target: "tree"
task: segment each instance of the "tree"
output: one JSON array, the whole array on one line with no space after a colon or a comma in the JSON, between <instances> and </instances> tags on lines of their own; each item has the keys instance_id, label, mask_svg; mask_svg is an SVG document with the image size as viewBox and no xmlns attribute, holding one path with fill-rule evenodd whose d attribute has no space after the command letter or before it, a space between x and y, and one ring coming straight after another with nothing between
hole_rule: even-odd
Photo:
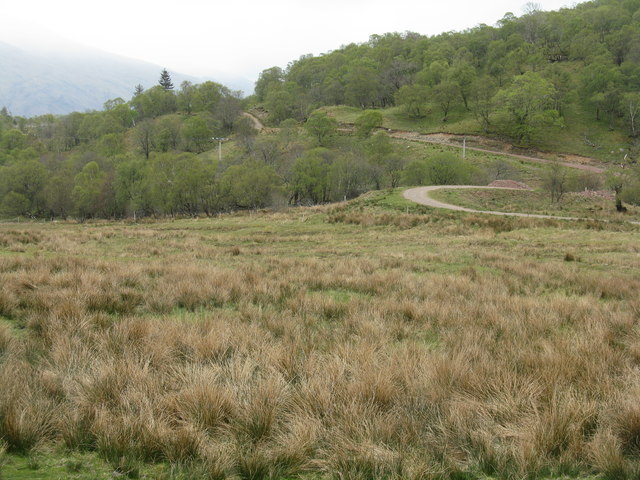
<instances>
[{"instance_id":1,"label":"tree","mask_svg":"<svg viewBox=\"0 0 640 480\"><path fill-rule=\"evenodd\" d=\"M370 167L360 153L356 151L346 152L334 160L330 167L329 174L329 180L331 187L332 200L340 200L354 198L369 189Z\"/></svg>"},{"instance_id":2,"label":"tree","mask_svg":"<svg viewBox=\"0 0 640 480\"><path fill-rule=\"evenodd\" d=\"M118 164L116 168L116 174L114 184L116 200L123 210L127 213L132 213L135 220L139 211L143 208L146 196L145 187L145 178L147 174L144 162L134 157L124 157Z\"/></svg>"},{"instance_id":3,"label":"tree","mask_svg":"<svg viewBox=\"0 0 640 480\"><path fill-rule=\"evenodd\" d=\"M175 112L177 107L176 102L176 97L173 91L164 89L160 86L155 86L132 99L130 103L141 119L154 118L163 115Z\"/></svg>"},{"instance_id":4,"label":"tree","mask_svg":"<svg viewBox=\"0 0 640 480\"><path fill-rule=\"evenodd\" d=\"M474 114L480 123L484 132L487 133L491 122L491 117L495 110L495 104L494 99L497 88L494 80L489 75L475 80L471 90L470 98L471 100L471 109Z\"/></svg>"},{"instance_id":5,"label":"tree","mask_svg":"<svg viewBox=\"0 0 640 480\"><path fill-rule=\"evenodd\" d=\"M264 164L250 161L242 164L229 167L224 173L221 179L221 186L222 192L225 196L229 205L236 208L249 208L253 209L265 207L273 202L274 196L279 194L282 181L275 171L271 166Z\"/></svg>"},{"instance_id":6,"label":"tree","mask_svg":"<svg viewBox=\"0 0 640 480\"><path fill-rule=\"evenodd\" d=\"M603 111L610 113L609 119L611 124L613 120L613 116L619 107L620 100L619 93L619 86L622 82L622 76L619 69L603 60L599 60L584 68L582 74L582 93L595 107L596 120L600 120L600 112Z\"/></svg>"},{"instance_id":7,"label":"tree","mask_svg":"<svg viewBox=\"0 0 640 480\"><path fill-rule=\"evenodd\" d=\"M348 104L362 108L362 109L375 106L380 94L380 84L378 80L378 72L373 66L365 65L355 65L345 76L345 99Z\"/></svg>"},{"instance_id":8,"label":"tree","mask_svg":"<svg viewBox=\"0 0 640 480\"><path fill-rule=\"evenodd\" d=\"M640 205L640 166L635 166L627 169L626 168L623 174L623 181L624 187L619 194L620 200L636 205Z\"/></svg>"},{"instance_id":9,"label":"tree","mask_svg":"<svg viewBox=\"0 0 640 480\"><path fill-rule=\"evenodd\" d=\"M0 204L0 212L6 215L12 216L17 215L31 215L30 210L30 201L23 195L17 192L11 191L2 198L2 202Z\"/></svg>"},{"instance_id":10,"label":"tree","mask_svg":"<svg viewBox=\"0 0 640 480\"><path fill-rule=\"evenodd\" d=\"M190 82L185 80L181 83L180 90L177 95L177 107L188 115L192 113L194 106L194 101L196 94L197 88Z\"/></svg>"},{"instance_id":11,"label":"tree","mask_svg":"<svg viewBox=\"0 0 640 480\"><path fill-rule=\"evenodd\" d=\"M290 188L291 192L290 202L296 204L308 200L315 204L326 202L329 200L329 172L330 162L328 158L329 151L319 148L307 152L295 161L292 170L292 176Z\"/></svg>"},{"instance_id":12,"label":"tree","mask_svg":"<svg viewBox=\"0 0 640 480\"><path fill-rule=\"evenodd\" d=\"M75 185L72 191L72 197L76 213L82 218L92 217L98 215L103 208L102 199L102 192L106 176L96 161L91 161L84 166L80 173L77 174L74 180Z\"/></svg>"},{"instance_id":13,"label":"tree","mask_svg":"<svg viewBox=\"0 0 640 480\"><path fill-rule=\"evenodd\" d=\"M539 74L534 72L528 72L523 75L515 77L511 85L500 90L495 97L496 102L508 116L509 122L507 129L516 140L522 144L530 143L541 127L557 124L558 112L553 108L553 98L555 91L553 85Z\"/></svg>"},{"instance_id":14,"label":"tree","mask_svg":"<svg viewBox=\"0 0 640 480\"><path fill-rule=\"evenodd\" d=\"M251 152L256 138L259 132L251 118L243 115L238 117L234 123L233 130L239 143L244 147L247 152Z\"/></svg>"},{"instance_id":15,"label":"tree","mask_svg":"<svg viewBox=\"0 0 640 480\"><path fill-rule=\"evenodd\" d=\"M368 161L371 166L371 177L373 181L375 189L380 189L385 177L389 174L390 178L397 162L393 158L393 147L389 137L385 132L379 131L363 142L363 147Z\"/></svg>"},{"instance_id":16,"label":"tree","mask_svg":"<svg viewBox=\"0 0 640 480\"><path fill-rule=\"evenodd\" d=\"M295 116L295 109L296 99L293 93L283 88L278 89L270 89L265 100L265 106L269 113L269 121L273 124L277 125L284 120L296 117Z\"/></svg>"},{"instance_id":17,"label":"tree","mask_svg":"<svg viewBox=\"0 0 640 480\"><path fill-rule=\"evenodd\" d=\"M200 116L195 116L186 119L182 127L181 134L185 148L188 151L199 153L204 151L211 141L212 133L204 119Z\"/></svg>"},{"instance_id":18,"label":"tree","mask_svg":"<svg viewBox=\"0 0 640 480\"><path fill-rule=\"evenodd\" d=\"M625 113L630 132L630 136L634 138L638 136L638 117L640 113L640 94L635 92L631 93L628 93L623 96L621 108Z\"/></svg>"},{"instance_id":19,"label":"tree","mask_svg":"<svg viewBox=\"0 0 640 480\"><path fill-rule=\"evenodd\" d=\"M468 99L472 86L476 78L476 70L472 65L465 61L457 61L448 73L448 79L456 84L464 104L466 110L469 110Z\"/></svg>"},{"instance_id":20,"label":"tree","mask_svg":"<svg viewBox=\"0 0 640 480\"><path fill-rule=\"evenodd\" d=\"M316 111L310 115L305 124L305 128L310 135L316 139L318 146L326 146L329 139L337 132L338 123L336 119L328 116L326 112L320 111Z\"/></svg>"},{"instance_id":21,"label":"tree","mask_svg":"<svg viewBox=\"0 0 640 480\"><path fill-rule=\"evenodd\" d=\"M218 83L210 81L194 86L195 89L192 102L193 102L192 109L193 112L206 112L213 113L218 103L224 94L228 93L227 89Z\"/></svg>"},{"instance_id":22,"label":"tree","mask_svg":"<svg viewBox=\"0 0 640 480\"><path fill-rule=\"evenodd\" d=\"M159 151L165 152L178 149L179 145L181 130L183 126L180 115L166 115L156 120L154 124L154 142L153 142Z\"/></svg>"},{"instance_id":23,"label":"tree","mask_svg":"<svg viewBox=\"0 0 640 480\"><path fill-rule=\"evenodd\" d=\"M448 116L451 106L458 94L460 88L453 81L446 79L433 88L432 93L434 99L442 111L443 116L442 121L445 122L448 120Z\"/></svg>"},{"instance_id":24,"label":"tree","mask_svg":"<svg viewBox=\"0 0 640 480\"><path fill-rule=\"evenodd\" d=\"M472 177L473 167L457 156L453 154L442 153L422 160L415 160L408 164L404 172L405 182L410 185L423 185L427 184L440 185L449 185L468 184Z\"/></svg>"},{"instance_id":25,"label":"tree","mask_svg":"<svg viewBox=\"0 0 640 480\"><path fill-rule=\"evenodd\" d=\"M230 133L232 131L235 122L242 112L242 109L240 99L240 92L235 92L231 94L224 95L218 102L214 110L214 116L216 120L218 120L222 128L226 133Z\"/></svg>"},{"instance_id":26,"label":"tree","mask_svg":"<svg viewBox=\"0 0 640 480\"><path fill-rule=\"evenodd\" d=\"M384 118L381 112L374 110L365 110L361 115L356 118L355 123L355 127L357 136L365 138L370 136L372 131L376 128L381 127L383 123Z\"/></svg>"},{"instance_id":27,"label":"tree","mask_svg":"<svg viewBox=\"0 0 640 480\"><path fill-rule=\"evenodd\" d=\"M467 184L471 179L472 167L455 154L442 153L434 155L426 160L426 171L427 177L430 183L436 185L448 185Z\"/></svg>"},{"instance_id":28,"label":"tree","mask_svg":"<svg viewBox=\"0 0 640 480\"><path fill-rule=\"evenodd\" d=\"M14 150L18 150L26 148L28 141L28 137L18 129L14 128L3 134L0 145L0 147L6 150L10 151Z\"/></svg>"},{"instance_id":29,"label":"tree","mask_svg":"<svg viewBox=\"0 0 640 480\"><path fill-rule=\"evenodd\" d=\"M156 134L156 129L152 120L145 120L137 125L134 130L134 137L138 146L147 159L149 158L150 152L154 149L156 140L155 136Z\"/></svg>"},{"instance_id":30,"label":"tree","mask_svg":"<svg viewBox=\"0 0 640 480\"><path fill-rule=\"evenodd\" d=\"M73 209L73 202L70 195L74 185L74 177L73 173L69 167L62 167L54 174L47 178L46 184L43 189L43 196L48 215L65 218L70 215Z\"/></svg>"},{"instance_id":31,"label":"tree","mask_svg":"<svg viewBox=\"0 0 640 480\"><path fill-rule=\"evenodd\" d=\"M104 135L99 138L96 144L96 148L99 153L104 156L110 158L120 154L124 154L125 146L122 134L110 133Z\"/></svg>"},{"instance_id":32,"label":"tree","mask_svg":"<svg viewBox=\"0 0 640 480\"><path fill-rule=\"evenodd\" d=\"M269 91L275 86L277 87L284 82L284 73L282 69L278 67L272 67L261 72L258 79L255 84L255 94L259 102L265 101Z\"/></svg>"},{"instance_id":33,"label":"tree","mask_svg":"<svg viewBox=\"0 0 640 480\"><path fill-rule=\"evenodd\" d=\"M428 103L430 91L428 86L424 85L415 83L416 84L404 85L395 94L396 103L404 108L405 112L412 118L421 118L425 116L428 110Z\"/></svg>"},{"instance_id":34,"label":"tree","mask_svg":"<svg viewBox=\"0 0 640 480\"><path fill-rule=\"evenodd\" d=\"M5 166L0 168L0 197L13 192L21 196L11 195L12 205L22 204L24 201L17 202L18 198L24 198L28 204L27 208L23 213L31 215L36 215L41 212L43 206L42 197L42 192L48 176L48 172L45 166L39 161L35 155L31 155L21 158L15 158L12 162Z\"/></svg>"},{"instance_id":35,"label":"tree","mask_svg":"<svg viewBox=\"0 0 640 480\"><path fill-rule=\"evenodd\" d=\"M168 91L173 90L174 86L171 79L169 72L165 69L163 69L160 76L159 83L159 84L164 90Z\"/></svg>"},{"instance_id":36,"label":"tree","mask_svg":"<svg viewBox=\"0 0 640 480\"><path fill-rule=\"evenodd\" d=\"M211 199L215 194L216 185L215 180L215 169L216 165L211 162L206 162L200 157L193 154L180 154L174 159L173 174L169 198L174 209L180 212L192 215L196 214L204 210L208 212Z\"/></svg>"},{"instance_id":37,"label":"tree","mask_svg":"<svg viewBox=\"0 0 640 480\"><path fill-rule=\"evenodd\" d=\"M558 162L552 162L546 171L546 174L544 178L544 186L550 195L551 203L559 203L567 189L568 181L569 177L567 168L563 166Z\"/></svg>"}]
</instances>

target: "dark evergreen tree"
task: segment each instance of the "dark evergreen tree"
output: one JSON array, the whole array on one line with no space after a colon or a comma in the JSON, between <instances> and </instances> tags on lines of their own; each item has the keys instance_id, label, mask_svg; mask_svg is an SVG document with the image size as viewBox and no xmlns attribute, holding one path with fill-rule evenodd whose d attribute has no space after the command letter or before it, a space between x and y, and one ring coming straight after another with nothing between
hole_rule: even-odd
<instances>
[{"instance_id":1,"label":"dark evergreen tree","mask_svg":"<svg viewBox=\"0 0 640 480\"><path fill-rule=\"evenodd\" d=\"M134 96L137 96L143 93L144 91L144 87L140 84L139 84L134 87Z\"/></svg>"},{"instance_id":2,"label":"dark evergreen tree","mask_svg":"<svg viewBox=\"0 0 640 480\"><path fill-rule=\"evenodd\" d=\"M163 69L160 76L159 85L163 87L164 90L173 90L174 86L171 79L169 72L165 69Z\"/></svg>"}]
</instances>

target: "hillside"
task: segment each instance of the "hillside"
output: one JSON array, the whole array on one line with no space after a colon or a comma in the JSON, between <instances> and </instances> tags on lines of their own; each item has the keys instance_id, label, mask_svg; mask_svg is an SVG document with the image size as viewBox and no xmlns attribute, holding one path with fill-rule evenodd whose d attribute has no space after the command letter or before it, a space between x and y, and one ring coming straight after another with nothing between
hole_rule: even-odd
<instances>
[{"instance_id":1,"label":"hillside","mask_svg":"<svg viewBox=\"0 0 640 480\"><path fill-rule=\"evenodd\" d=\"M351 44L318 56L307 55L290 63L285 69L277 66L264 70L256 84L256 101L269 112L269 119L274 126L290 117L302 121L316 108L344 105L357 109L376 109L384 112L387 127L426 132L474 133L507 139L522 147L534 146L551 151L595 156L608 161L620 161L627 155L639 156L637 116L640 110L640 4L633 0L598 0L551 12L540 11L534 3L520 18L508 13L493 26L479 25L464 31L427 36L412 32L377 34L360 44Z\"/></svg>"},{"instance_id":2,"label":"hillside","mask_svg":"<svg viewBox=\"0 0 640 480\"><path fill-rule=\"evenodd\" d=\"M135 86L141 84L148 88L156 83L162 67L86 48L76 48L67 50L40 52L23 48L19 48L4 42L0 42L0 64L2 68L0 79L0 107L4 106L14 115L31 117L46 114L64 114L102 109L105 101L119 97L127 99L131 97ZM174 78L178 85L183 80L195 81L195 78L177 73Z\"/></svg>"},{"instance_id":3,"label":"hillside","mask_svg":"<svg viewBox=\"0 0 640 480\"><path fill-rule=\"evenodd\" d=\"M639 130L640 86L640 28L635 20L640 7L635 0L599 0L556 12L530 11L519 18L508 14L493 27L482 25L464 32L448 32L431 38L412 33L373 35L367 43L349 45L321 56L304 56L283 70L275 67L261 73L253 96L245 98L227 86L214 82L180 82L176 77L105 103L103 110L59 116L48 114L24 119L4 110L0 115L0 215L6 218L111 218L217 214L232 211L292 205L312 205L351 199L371 190L430 184L486 184L506 176L529 177L535 188L567 191L604 190L615 192L611 207L623 211L623 203L640 204ZM443 142L426 143L438 137L479 149L467 156ZM596 175L564 168L576 162L595 166ZM56 91L57 80L42 70L33 78L51 78L51 91ZM268 128L257 128L248 111L262 119ZM529 157L545 157L546 167L533 165ZM6 59L14 62L20 55L5 48ZM94 67L104 81L114 75Z\"/></svg>"}]
</instances>

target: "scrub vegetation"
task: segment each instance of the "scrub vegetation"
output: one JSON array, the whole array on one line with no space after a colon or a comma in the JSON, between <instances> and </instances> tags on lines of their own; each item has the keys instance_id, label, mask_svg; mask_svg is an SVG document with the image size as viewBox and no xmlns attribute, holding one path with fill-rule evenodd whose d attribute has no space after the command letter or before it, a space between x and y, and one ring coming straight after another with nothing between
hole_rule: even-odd
<instances>
[{"instance_id":1,"label":"scrub vegetation","mask_svg":"<svg viewBox=\"0 0 640 480\"><path fill-rule=\"evenodd\" d=\"M640 441L637 366L640 361L638 227L624 224L507 218L437 212L404 202L397 190L369 194L353 202L334 206L141 224L111 223L4 224L0 226L0 432L5 452L2 471L6 478L57 478L53 472L77 468L76 478L107 478L111 471L133 478L454 478L600 475L613 480L636 476Z\"/></svg>"}]
</instances>

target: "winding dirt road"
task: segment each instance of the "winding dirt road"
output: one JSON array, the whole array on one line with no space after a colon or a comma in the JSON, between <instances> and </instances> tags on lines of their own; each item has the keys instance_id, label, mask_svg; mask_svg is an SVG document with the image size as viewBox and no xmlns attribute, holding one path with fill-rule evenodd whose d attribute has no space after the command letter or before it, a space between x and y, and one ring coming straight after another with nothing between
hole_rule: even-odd
<instances>
[{"instance_id":1,"label":"winding dirt road","mask_svg":"<svg viewBox=\"0 0 640 480\"><path fill-rule=\"evenodd\" d=\"M440 185L436 186L426 186L413 188L403 191L404 198L419 204L431 207L457 211L505 216L554 219L561 220L589 220L585 218L536 214L521 213L515 212L504 212L485 210L478 210L441 202L430 197L429 192L441 189L486 189L509 190L523 190L519 189L502 187L474 186L465 185L445 186ZM639 221L628 221L628 223L640 225Z\"/></svg>"}]
</instances>

